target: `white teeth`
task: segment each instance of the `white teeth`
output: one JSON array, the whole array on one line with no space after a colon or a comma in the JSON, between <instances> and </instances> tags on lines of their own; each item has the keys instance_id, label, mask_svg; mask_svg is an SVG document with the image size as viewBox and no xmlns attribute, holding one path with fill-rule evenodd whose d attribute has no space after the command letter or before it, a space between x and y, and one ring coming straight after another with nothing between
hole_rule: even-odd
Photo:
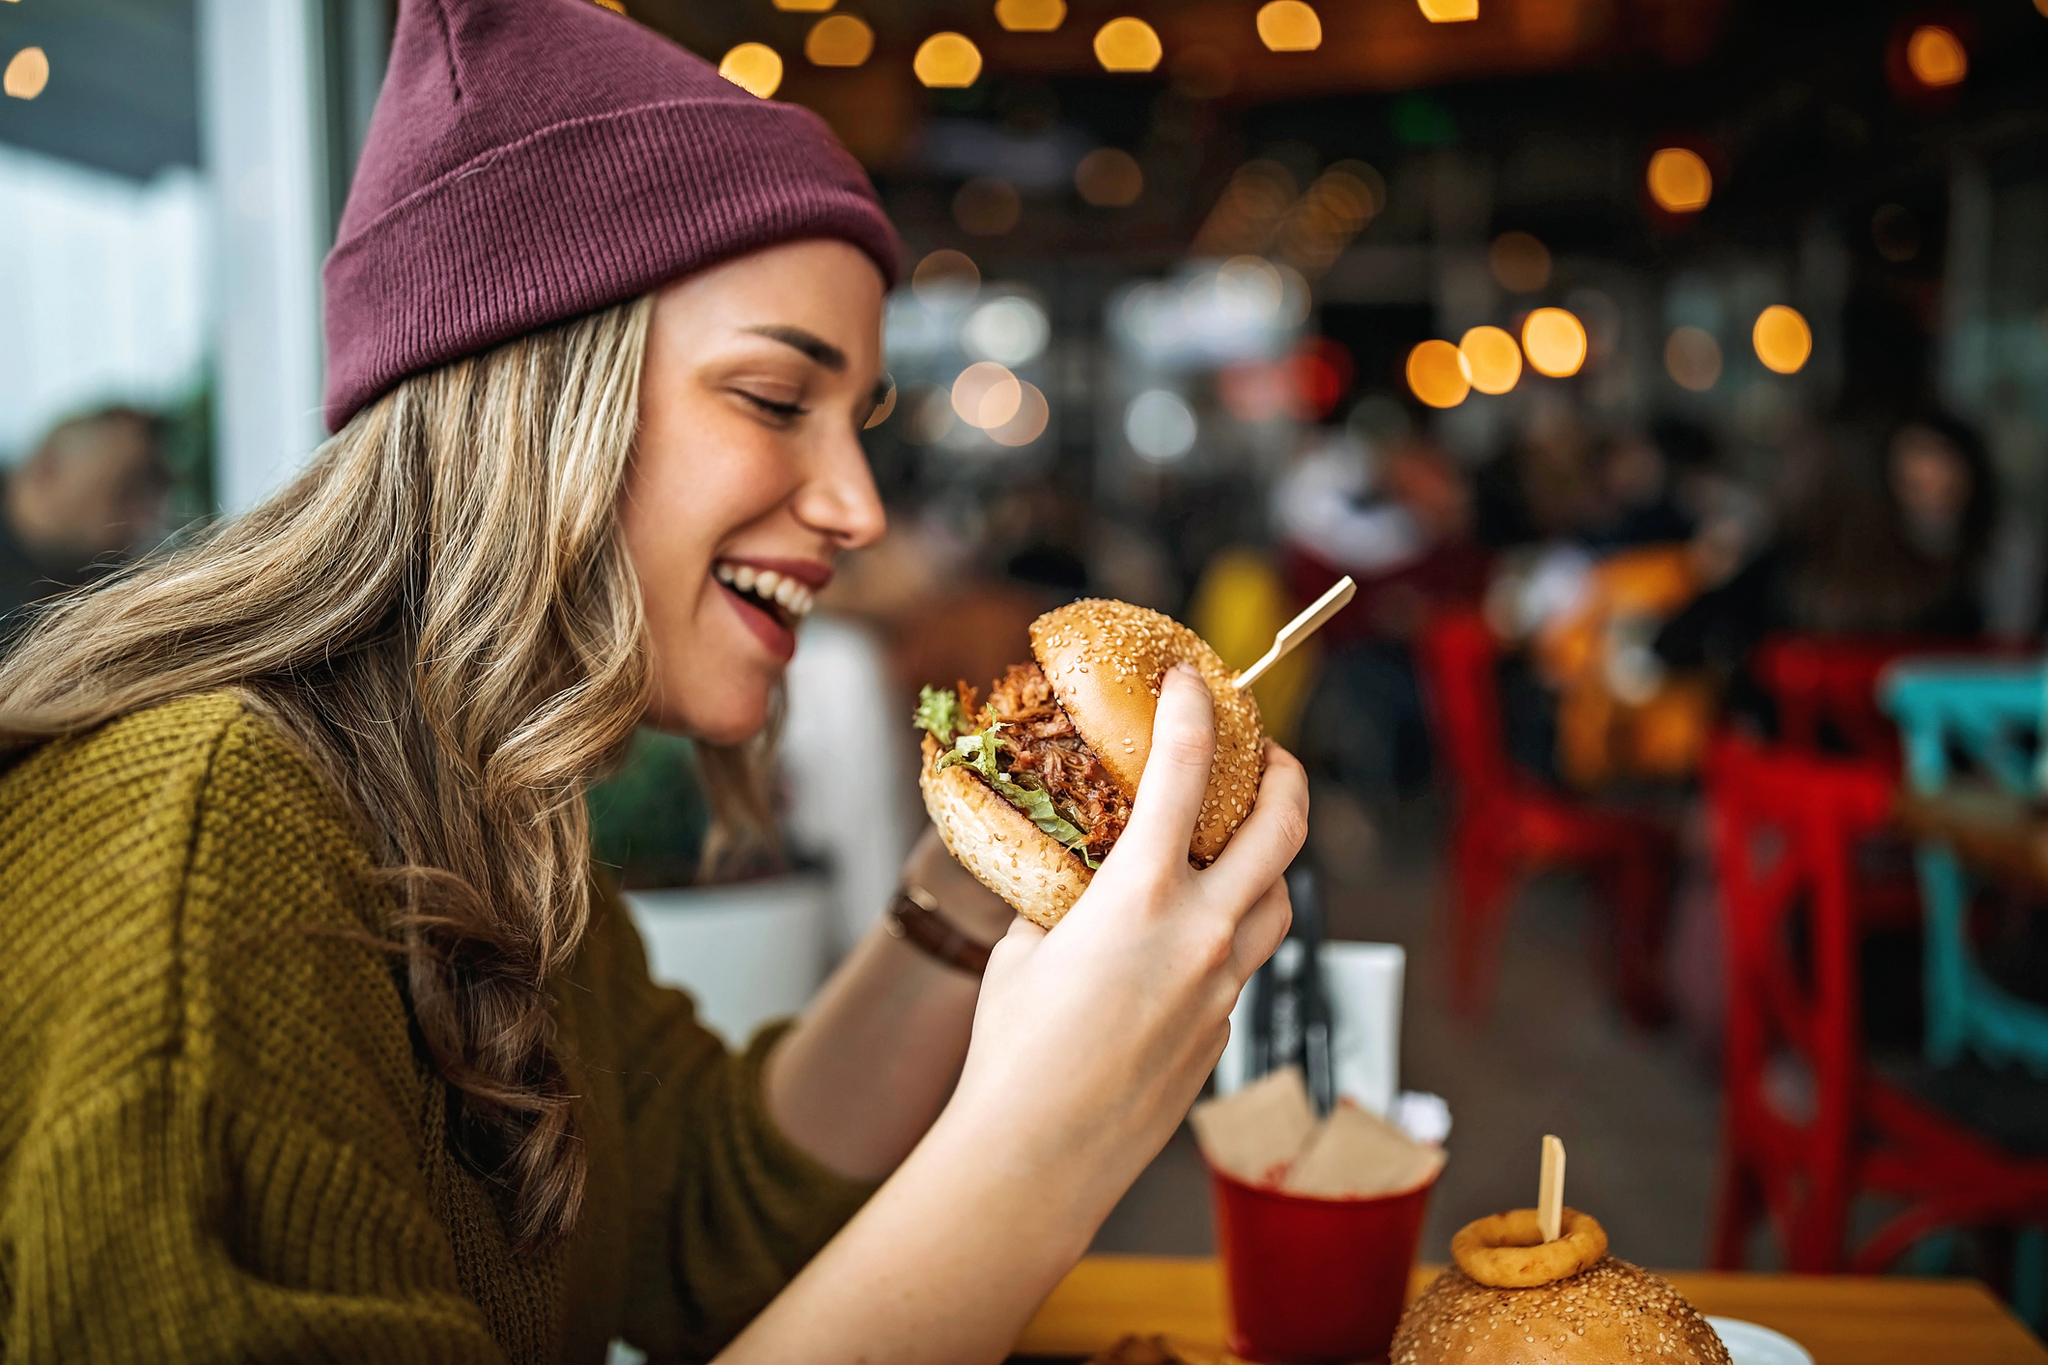
<instances>
[{"instance_id":1,"label":"white teeth","mask_svg":"<svg viewBox=\"0 0 2048 1365\"><path fill-rule=\"evenodd\" d=\"M733 582L736 587L743 591L750 591L754 588L757 576L755 571L751 566L741 565L735 571Z\"/></svg>"},{"instance_id":2,"label":"white teeth","mask_svg":"<svg viewBox=\"0 0 2048 1365\"><path fill-rule=\"evenodd\" d=\"M755 577L754 590L764 598L773 598L776 594L778 586L784 581L779 574L771 570L761 570Z\"/></svg>"},{"instance_id":3,"label":"white teeth","mask_svg":"<svg viewBox=\"0 0 2048 1365\"><path fill-rule=\"evenodd\" d=\"M802 590L802 585L791 579L784 578L775 588L774 595L778 603L786 608L791 607L796 597ZM765 584L760 585L765 588Z\"/></svg>"},{"instance_id":4,"label":"white teeth","mask_svg":"<svg viewBox=\"0 0 2048 1365\"><path fill-rule=\"evenodd\" d=\"M814 596L809 590L800 588L793 602L789 604L790 610L799 618L807 617L813 609L814 603Z\"/></svg>"},{"instance_id":5,"label":"white teeth","mask_svg":"<svg viewBox=\"0 0 2048 1365\"><path fill-rule=\"evenodd\" d=\"M714 565L714 577L722 583L731 584L735 579L735 568L728 563L720 562Z\"/></svg>"}]
</instances>

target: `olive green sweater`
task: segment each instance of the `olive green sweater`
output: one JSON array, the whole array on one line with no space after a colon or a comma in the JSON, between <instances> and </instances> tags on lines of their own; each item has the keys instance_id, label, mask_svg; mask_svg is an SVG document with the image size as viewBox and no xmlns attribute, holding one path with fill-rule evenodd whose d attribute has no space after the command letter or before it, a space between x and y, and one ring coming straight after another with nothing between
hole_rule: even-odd
<instances>
[{"instance_id":1,"label":"olive green sweater","mask_svg":"<svg viewBox=\"0 0 2048 1365\"><path fill-rule=\"evenodd\" d=\"M589 1196L576 1236L551 1253L519 1255L488 1189L449 1146L448 1093L419 1047L389 958L360 937L384 931L391 908L341 807L270 724L220 693L172 702L31 752L0 780L0 1361L596 1362L619 1336L663 1360L711 1356L825 1243L869 1191L830 1174L776 1133L759 1096L769 1032L737 1057L696 1022L687 996L652 984L629 918L606 891L573 968L551 991L589 1142Z\"/></svg>"}]
</instances>

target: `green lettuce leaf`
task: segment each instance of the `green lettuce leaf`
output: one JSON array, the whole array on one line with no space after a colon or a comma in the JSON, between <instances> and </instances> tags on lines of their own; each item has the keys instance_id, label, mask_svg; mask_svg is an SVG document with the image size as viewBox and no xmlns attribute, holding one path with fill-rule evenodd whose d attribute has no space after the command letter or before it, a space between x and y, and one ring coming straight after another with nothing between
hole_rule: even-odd
<instances>
[{"instance_id":1,"label":"green lettuce leaf","mask_svg":"<svg viewBox=\"0 0 2048 1365\"><path fill-rule=\"evenodd\" d=\"M1003 726L999 723L977 734L962 734L955 739L953 748L940 756L935 766L939 769L962 765L970 767L1001 795L1029 817L1037 827L1079 855L1092 871L1101 865L1086 850L1087 832L1058 813L1048 793L1031 778L1030 785L1019 784L1001 771L998 764L999 733Z\"/></svg>"},{"instance_id":2,"label":"green lettuce leaf","mask_svg":"<svg viewBox=\"0 0 2048 1365\"><path fill-rule=\"evenodd\" d=\"M955 735L965 728L957 693L951 688L939 689L926 686L921 689L919 701L913 719L915 726L934 735L942 745L953 744Z\"/></svg>"}]
</instances>

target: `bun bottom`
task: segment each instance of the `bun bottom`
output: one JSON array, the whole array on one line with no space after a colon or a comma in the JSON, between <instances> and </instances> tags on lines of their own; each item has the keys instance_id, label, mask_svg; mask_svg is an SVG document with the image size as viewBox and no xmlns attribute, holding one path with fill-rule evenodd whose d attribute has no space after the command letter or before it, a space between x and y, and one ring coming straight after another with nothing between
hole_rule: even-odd
<instances>
[{"instance_id":1,"label":"bun bottom","mask_svg":"<svg viewBox=\"0 0 2048 1365\"><path fill-rule=\"evenodd\" d=\"M1092 881L1092 872L1072 853L962 765L933 771L939 748L934 737L924 736L919 782L927 809L947 849L962 866L1034 924L1050 929L1064 916Z\"/></svg>"}]
</instances>

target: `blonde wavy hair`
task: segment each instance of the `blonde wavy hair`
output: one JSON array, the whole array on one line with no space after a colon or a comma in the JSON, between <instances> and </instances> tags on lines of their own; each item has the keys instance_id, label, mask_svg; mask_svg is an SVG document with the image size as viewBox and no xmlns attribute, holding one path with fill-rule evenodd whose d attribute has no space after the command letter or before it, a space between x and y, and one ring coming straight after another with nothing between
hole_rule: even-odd
<instances>
[{"instance_id":1,"label":"blonde wavy hair","mask_svg":"<svg viewBox=\"0 0 2048 1365\"><path fill-rule=\"evenodd\" d=\"M389 930L422 1036L460 1103L464 1155L502 1191L517 1237L530 1247L568 1234L580 1211L587 1161L548 1008L547 984L575 954L591 910L586 789L616 764L651 698L641 594L614 515L633 449L651 298L638 298L410 378L355 416L282 493L197 542L56 604L0 668L0 756L178 697L229 688L280 726L351 811L400 907ZM703 753L714 809L728 846L769 827L760 744Z\"/></svg>"}]
</instances>

